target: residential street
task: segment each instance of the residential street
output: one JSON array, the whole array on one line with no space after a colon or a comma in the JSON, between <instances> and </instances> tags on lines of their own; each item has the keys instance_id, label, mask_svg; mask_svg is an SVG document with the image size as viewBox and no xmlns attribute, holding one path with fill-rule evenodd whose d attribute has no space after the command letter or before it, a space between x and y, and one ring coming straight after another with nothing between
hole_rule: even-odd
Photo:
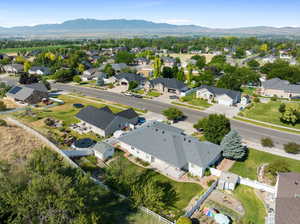
<instances>
[{"instance_id":1,"label":"residential street","mask_svg":"<svg viewBox=\"0 0 300 224\"><path fill-rule=\"evenodd\" d=\"M73 91L80 92L85 95L119 103L142 109L146 109L152 112L158 113L171 106L168 104L151 100L136 98L122 95L106 91L95 89L86 88L84 87L67 85L67 84L56 83L52 84L53 88L54 88L71 92ZM271 137L274 141L277 147L282 147L282 145L291 142L295 142L300 144L300 136L296 134L292 134L271 129L267 128L260 127L246 123L237 121L235 120L231 120L232 127L236 129L244 139L251 142L260 143L260 139L264 137ZM187 117L186 121L193 123L197 122L200 118L209 115L203 112L181 107L181 109Z\"/></svg>"},{"instance_id":2,"label":"residential street","mask_svg":"<svg viewBox=\"0 0 300 224\"><path fill-rule=\"evenodd\" d=\"M151 112L160 113L165 109L171 106L170 104L160 102L152 100L136 98L102 90L83 87L77 86L72 86L67 84L57 83L52 83L52 88L66 91L70 92L74 92L81 93L88 96L99 98L106 100L142 109L146 109ZM232 127L238 131L239 133L246 141L256 143L260 143L261 138L266 137L272 138L275 144L276 148L282 148L285 143L291 142L295 142L300 144L300 135L280 131L268 128L265 128L242 122L235 120L231 120ZM179 107L187 117L185 121L192 123L196 123L199 119L208 115L208 114L202 111L198 111L182 107ZM1 76L0 81L6 81L11 84L16 83L15 79L5 77Z\"/></svg>"}]
</instances>

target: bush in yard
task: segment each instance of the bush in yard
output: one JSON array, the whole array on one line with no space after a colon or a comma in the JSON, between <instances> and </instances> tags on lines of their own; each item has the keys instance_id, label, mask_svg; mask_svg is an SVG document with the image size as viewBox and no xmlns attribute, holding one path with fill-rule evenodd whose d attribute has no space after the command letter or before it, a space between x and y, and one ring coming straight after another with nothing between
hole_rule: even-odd
<instances>
[{"instance_id":1,"label":"bush in yard","mask_svg":"<svg viewBox=\"0 0 300 224\"><path fill-rule=\"evenodd\" d=\"M231 130L223 139L221 143L221 148L223 151L223 157L234 160L242 160L246 158L247 154L247 149L246 147L242 145L241 138L238 133L234 130Z\"/></svg>"},{"instance_id":2,"label":"bush in yard","mask_svg":"<svg viewBox=\"0 0 300 224\"><path fill-rule=\"evenodd\" d=\"M73 81L77 83L80 83L82 81L80 76L78 75L77 75L73 77Z\"/></svg>"},{"instance_id":3,"label":"bush in yard","mask_svg":"<svg viewBox=\"0 0 300 224\"><path fill-rule=\"evenodd\" d=\"M6 110L7 108L4 102L2 101L0 101L0 111Z\"/></svg>"},{"instance_id":4,"label":"bush in yard","mask_svg":"<svg viewBox=\"0 0 300 224\"><path fill-rule=\"evenodd\" d=\"M286 110L286 106L283 102L282 105L281 103L278 110L280 113L284 113Z\"/></svg>"},{"instance_id":5,"label":"bush in yard","mask_svg":"<svg viewBox=\"0 0 300 224\"><path fill-rule=\"evenodd\" d=\"M208 167L205 171L204 176L210 176L211 174L211 172L209 168Z\"/></svg>"},{"instance_id":6,"label":"bush in yard","mask_svg":"<svg viewBox=\"0 0 300 224\"><path fill-rule=\"evenodd\" d=\"M274 144L272 139L270 138L262 138L261 140L261 144L262 146L271 148L274 147Z\"/></svg>"},{"instance_id":7,"label":"bush in yard","mask_svg":"<svg viewBox=\"0 0 300 224\"><path fill-rule=\"evenodd\" d=\"M258 103L260 102L260 99L257 97L256 96L253 100L253 102Z\"/></svg>"},{"instance_id":8,"label":"bush in yard","mask_svg":"<svg viewBox=\"0 0 300 224\"><path fill-rule=\"evenodd\" d=\"M182 119L184 115L182 111L175 107L171 107L163 111L163 115L169 120L176 121L181 119L181 117Z\"/></svg>"},{"instance_id":9,"label":"bush in yard","mask_svg":"<svg viewBox=\"0 0 300 224\"><path fill-rule=\"evenodd\" d=\"M192 222L190 218L186 217L181 217L177 220L176 224L192 224Z\"/></svg>"},{"instance_id":10,"label":"bush in yard","mask_svg":"<svg viewBox=\"0 0 300 224\"><path fill-rule=\"evenodd\" d=\"M289 143L284 145L284 148L285 152L293 154L296 154L300 153L300 145L296 143L291 142Z\"/></svg>"},{"instance_id":11,"label":"bush in yard","mask_svg":"<svg viewBox=\"0 0 300 224\"><path fill-rule=\"evenodd\" d=\"M209 116L198 121L194 126L195 129L199 130L203 130L204 136L206 140L216 144L220 144L225 135L229 133L231 129L230 125L230 121L223 115L214 114L210 114Z\"/></svg>"},{"instance_id":12,"label":"bush in yard","mask_svg":"<svg viewBox=\"0 0 300 224\"><path fill-rule=\"evenodd\" d=\"M7 126L7 122L5 120L1 119L0 120L0 126Z\"/></svg>"},{"instance_id":13,"label":"bush in yard","mask_svg":"<svg viewBox=\"0 0 300 224\"><path fill-rule=\"evenodd\" d=\"M47 126L54 126L55 124L55 120L51 118L46 118L44 122Z\"/></svg>"},{"instance_id":14,"label":"bush in yard","mask_svg":"<svg viewBox=\"0 0 300 224\"><path fill-rule=\"evenodd\" d=\"M289 166L286 162L278 160L276 161L275 161L271 163L266 167L265 172L270 174L274 177L276 176L278 172L283 172L281 173L290 172Z\"/></svg>"},{"instance_id":15,"label":"bush in yard","mask_svg":"<svg viewBox=\"0 0 300 224\"><path fill-rule=\"evenodd\" d=\"M271 97L271 101L277 101L278 97L275 95Z\"/></svg>"},{"instance_id":16,"label":"bush in yard","mask_svg":"<svg viewBox=\"0 0 300 224\"><path fill-rule=\"evenodd\" d=\"M137 86L138 88L138 83L135 81L130 81L128 87L128 91L130 91L136 88Z\"/></svg>"},{"instance_id":17,"label":"bush in yard","mask_svg":"<svg viewBox=\"0 0 300 224\"><path fill-rule=\"evenodd\" d=\"M207 183L207 184L209 187L216 181L214 180L209 180Z\"/></svg>"}]
</instances>

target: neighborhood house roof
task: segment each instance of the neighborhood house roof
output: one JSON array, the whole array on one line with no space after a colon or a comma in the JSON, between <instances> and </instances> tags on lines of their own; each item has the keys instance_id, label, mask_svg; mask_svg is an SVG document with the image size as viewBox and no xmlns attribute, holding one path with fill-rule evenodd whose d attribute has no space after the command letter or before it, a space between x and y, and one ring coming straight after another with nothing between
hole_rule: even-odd
<instances>
[{"instance_id":1,"label":"neighborhood house roof","mask_svg":"<svg viewBox=\"0 0 300 224\"><path fill-rule=\"evenodd\" d=\"M75 116L81 120L93 125L103 130L105 130L112 122L114 120L118 117L122 117L128 119L126 116L133 116L133 112L131 110L133 109L128 109L123 111L116 114L115 114L111 111L109 107L106 106L101 108L100 109L92 106L88 106L84 108ZM138 116L136 113L134 115Z\"/></svg>"},{"instance_id":2,"label":"neighborhood house roof","mask_svg":"<svg viewBox=\"0 0 300 224\"><path fill-rule=\"evenodd\" d=\"M142 127L132 131L125 135L119 138L119 141L123 142L145 152L178 168L183 168L189 163L197 165L201 167L206 167L214 160L220 155L221 151L220 147L212 143L206 142L201 142L197 139L193 137L185 135L181 129L175 128L166 124L157 121L144 124Z\"/></svg>"},{"instance_id":3,"label":"neighborhood house roof","mask_svg":"<svg viewBox=\"0 0 300 224\"><path fill-rule=\"evenodd\" d=\"M146 78L141 75L132 73L123 73L115 76L117 80L125 79L126 80L129 82L133 81L140 82L146 80Z\"/></svg>"},{"instance_id":4,"label":"neighborhood house roof","mask_svg":"<svg viewBox=\"0 0 300 224\"><path fill-rule=\"evenodd\" d=\"M275 210L275 220L276 224L300 224L300 215L299 217L300 211L300 173L290 172L292 173L278 173L278 181L277 196L275 204L276 205Z\"/></svg>"},{"instance_id":5,"label":"neighborhood house roof","mask_svg":"<svg viewBox=\"0 0 300 224\"><path fill-rule=\"evenodd\" d=\"M267 80L264 82L262 82L262 87L265 89L271 89L282 90L286 92L296 93L300 93L300 85L292 84L290 84L290 82L286 80L282 80L278 78L272 78L274 79Z\"/></svg>"},{"instance_id":6,"label":"neighborhood house roof","mask_svg":"<svg viewBox=\"0 0 300 224\"><path fill-rule=\"evenodd\" d=\"M185 90L187 89L187 87L183 82L178 80L174 78L157 78L149 81L151 86L153 86L153 87L159 84L161 84L165 87L170 88L168 89Z\"/></svg>"},{"instance_id":7,"label":"neighborhood house roof","mask_svg":"<svg viewBox=\"0 0 300 224\"><path fill-rule=\"evenodd\" d=\"M201 90L206 89L211 93L216 96L226 95L233 99L235 99L241 96L241 92L227 89L214 87L212 86L204 85L202 85L200 86L198 91Z\"/></svg>"},{"instance_id":8,"label":"neighborhood house roof","mask_svg":"<svg viewBox=\"0 0 300 224\"><path fill-rule=\"evenodd\" d=\"M44 92L48 92L48 91L44 84L40 83L33 83L35 84L23 85L15 86L11 89L10 90L7 94L7 96L9 96L21 101L23 101L25 100L32 95L34 91Z\"/></svg>"}]
</instances>

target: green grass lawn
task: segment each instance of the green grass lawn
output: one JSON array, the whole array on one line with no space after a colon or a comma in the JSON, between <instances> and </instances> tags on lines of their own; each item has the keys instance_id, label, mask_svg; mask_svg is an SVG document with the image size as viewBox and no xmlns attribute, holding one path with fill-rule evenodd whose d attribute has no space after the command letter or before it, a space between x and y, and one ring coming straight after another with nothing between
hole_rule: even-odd
<instances>
[{"instance_id":1,"label":"green grass lawn","mask_svg":"<svg viewBox=\"0 0 300 224\"><path fill-rule=\"evenodd\" d=\"M149 215L142 211L138 211L137 213L134 213L130 215L127 217L127 221L131 224L164 224L164 222L159 221L159 219L151 215Z\"/></svg>"},{"instance_id":2,"label":"green grass lawn","mask_svg":"<svg viewBox=\"0 0 300 224\"><path fill-rule=\"evenodd\" d=\"M260 151L252 149L250 149L249 152L248 158L246 161L242 162L235 162L230 171L231 172L235 173L241 176L255 180L257 179L257 170L259 166L265 163L269 163L278 160L285 161L288 165L289 163L289 168L291 171L300 172L300 161L295 160L283 157Z\"/></svg>"},{"instance_id":3,"label":"green grass lawn","mask_svg":"<svg viewBox=\"0 0 300 224\"><path fill-rule=\"evenodd\" d=\"M196 98L196 94L194 93L189 95L188 95L181 98L181 101L196 106L207 108L211 106L211 104L209 104L206 100L198 98Z\"/></svg>"},{"instance_id":4,"label":"green grass lawn","mask_svg":"<svg viewBox=\"0 0 300 224\"><path fill-rule=\"evenodd\" d=\"M287 124L282 123L280 120L281 113L278 110L281 103L282 102L272 101L268 102L270 103L255 103L253 107L249 109L245 109L241 114L242 116L260 121L266 122L287 127L296 128L300 129L300 123L296 124L295 126Z\"/></svg>"},{"instance_id":5,"label":"green grass lawn","mask_svg":"<svg viewBox=\"0 0 300 224\"><path fill-rule=\"evenodd\" d=\"M149 91L147 94L147 96L156 97L158 97L162 94L156 91Z\"/></svg>"},{"instance_id":6,"label":"green grass lawn","mask_svg":"<svg viewBox=\"0 0 300 224\"><path fill-rule=\"evenodd\" d=\"M155 179L160 181L163 182L167 182L171 184L174 188L178 195L178 199L175 204L176 205L173 206L182 211L188 205L190 201L194 196L201 195L201 194L204 190L203 189L200 185L193 183L189 183L177 182L166 177L160 174L153 171L152 170ZM126 165L126 169L129 174L132 173L137 173L145 171L145 169L134 164L125 158L125 157L121 156L121 159L124 160L124 161Z\"/></svg>"},{"instance_id":7,"label":"green grass lawn","mask_svg":"<svg viewBox=\"0 0 300 224\"><path fill-rule=\"evenodd\" d=\"M234 193L235 197L241 202L243 206L245 211L245 215L242 218L243 223L264 224L265 222L266 210L263 203L256 195L253 189L249 187L243 185L239 185L235 190Z\"/></svg>"}]
</instances>

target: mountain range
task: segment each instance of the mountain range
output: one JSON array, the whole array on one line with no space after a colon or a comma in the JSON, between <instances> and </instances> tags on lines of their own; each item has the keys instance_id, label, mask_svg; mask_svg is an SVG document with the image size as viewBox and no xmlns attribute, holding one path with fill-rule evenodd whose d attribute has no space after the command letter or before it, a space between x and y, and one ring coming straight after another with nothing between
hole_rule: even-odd
<instances>
[{"instance_id":1,"label":"mountain range","mask_svg":"<svg viewBox=\"0 0 300 224\"><path fill-rule=\"evenodd\" d=\"M121 37L132 37L137 36L142 37L165 36L191 36L195 35L218 36L266 36L291 37L300 38L300 27L284 27L280 28L264 26L225 29L217 28L211 28L193 25L176 25L164 23L158 23L142 20L131 20L121 19L107 20L85 19L77 19L75 20L71 20L58 24L44 24L33 26L21 26L8 28L0 27L0 37L12 37L35 38L95 38L112 37L116 38Z\"/></svg>"}]
</instances>

